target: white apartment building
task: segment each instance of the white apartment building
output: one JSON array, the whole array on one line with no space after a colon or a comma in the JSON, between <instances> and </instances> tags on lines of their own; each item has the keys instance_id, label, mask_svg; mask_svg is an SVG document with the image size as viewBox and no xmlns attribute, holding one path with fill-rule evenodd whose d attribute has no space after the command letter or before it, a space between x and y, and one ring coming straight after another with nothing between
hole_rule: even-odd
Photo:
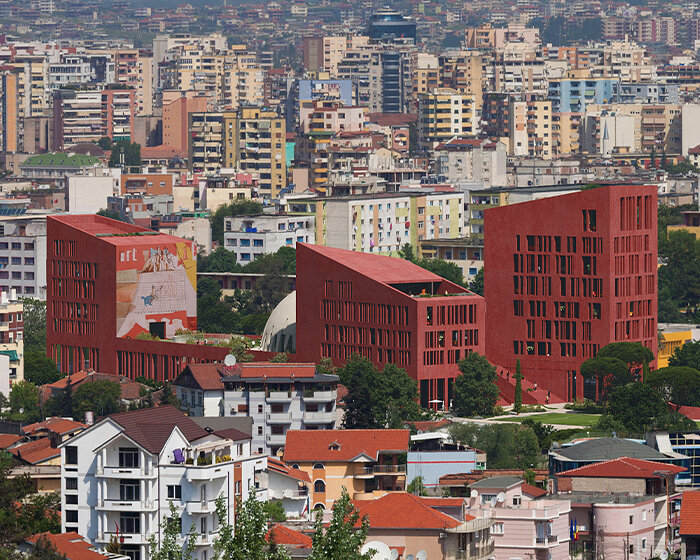
<instances>
[{"instance_id":1,"label":"white apartment building","mask_svg":"<svg viewBox=\"0 0 700 560\"><path fill-rule=\"evenodd\" d=\"M266 468L266 457L251 456L249 436L233 429L217 431L202 428L173 406L138 410L112 415L61 444L61 520L62 532L76 531L97 547L104 548L117 533L122 541L121 551L133 560L147 560L149 556L149 537L154 534L160 539L159 525L170 515L170 502L174 503L181 518L183 540L193 524L197 533L194 559L207 560L213 558L213 544L217 535L218 523L215 511L215 499L224 495L232 524L236 498L246 499L255 483L254 472Z\"/></svg>"},{"instance_id":2,"label":"white apartment building","mask_svg":"<svg viewBox=\"0 0 700 560\"><path fill-rule=\"evenodd\" d=\"M226 249L235 253L237 262L245 264L264 254L276 252L279 248L287 246L295 248L297 243L315 243L315 220L314 216L294 215L270 215L265 214L257 216L246 216L226 217L224 223L224 245Z\"/></svg>"},{"instance_id":3,"label":"white apartment building","mask_svg":"<svg viewBox=\"0 0 700 560\"><path fill-rule=\"evenodd\" d=\"M253 418L252 447L253 452L275 454L285 443L286 432L290 429L334 429L336 420L337 376L319 373L314 364L292 363L260 363L250 362L227 366L220 364L190 364L172 383L183 407L192 416L247 416Z\"/></svg>"},{"instance_id":4,"label":"white apartment building","mask_svg":"<svg viewBox=\"0 0 700 560\"><path fill-rule=\"evenodd\" d=\"M35 298L44 301L46 297L46 215L27 215L20 216L8 216L0 219L0 291L4 292L14 290L19 296Z\"/></svg>"},{"instance_id":5,"label":"white apartment building","mask_svg":"<svg viewBox=\"0 0 700 560\"><path fill-rule=\"evenodd\" d=\"M0 392L7 397L13 384L22 381L24 377L23 344L23 303L17 299L14 289L9 292L3 291L0 295Z\"/></svg>"}]
</instances>

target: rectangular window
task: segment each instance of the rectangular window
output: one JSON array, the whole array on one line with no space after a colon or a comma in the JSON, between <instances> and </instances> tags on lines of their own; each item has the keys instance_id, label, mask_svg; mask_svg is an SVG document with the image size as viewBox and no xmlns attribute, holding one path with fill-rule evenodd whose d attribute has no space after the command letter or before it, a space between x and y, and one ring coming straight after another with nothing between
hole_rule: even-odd
<instances>
[{"instance_id":1,"label":"rectangular window","mask_svg":"<svg viewBox=\"0 0 700 560\"><path fill-rule=\"evenodd\" d=\"M65 478L65 489L68 490L77 490L78 488L77 478L73 477L69 477Z\"/></svg>"},{"instance_id":2,"label":"rectangular window","mask_svg":"<svg viewBox=\"0 0 700 560\"><path fill-rule=\"evenodd\" d=\"M65 514L66 516L66 523L78 523L78 511L76 510L66 510Z\"/></svg>"},{"instance_id":3,"label":"rectangular window","mask_svg":"<svg viewBox=\"0 0 700 560\"><path fill-rule=\"evenodd\" d=\"M139 452L137 448L119 448L119 468L139 468Z\"/></svg>"},{"instance_id":4,"label":"rectangular window","mask_svg":"<svg viewBox=\"0 0 700 560\"><path fill-rule=\"evenodd\" d=\"M130 512L121 512L120 517L120 532L127 534L136 534L140 533L140 513Z\"/></svg>"},{"instance_id":5,"label":"rectangular window","mask_svg":"<svg viewBox=\"0 0 700 560\"><path fill-rule=\"evenodd\" d=\"M78 459L77 450L77 446L65 446L65 463L71 465L77 465Z\"/></svg>"},{"instance_id":6,"label":"rectangular window","mask_svg":"<svg viewBox=\"0 0 700 560\"><path fill-rule=\"evenodd\" d=\"M128 479L124 480L120 480L120 490L119 494L120 496L120 500L127 501L138 501L140 498L140 487L139 489L140 482L137 480L131 480Z\"/></svg>"},{"instance_id":7,"label":"rectangular window","mask_svg":"<svg viewBox=\"0 0 700 560\"><path fill-rule=\"evenodd\" d=\"M181 498L181 485L168 485L167 488L167 493L168 499L173 499L180 500Z\"/></svg>"},{"instance_id":8,"label":"rectangular window","mask_svg":"<svg viewBox=\"0 0 700 560\"><path fill-rule=\"evenodd\" d=\"M78 495L76 494L69 494L65 496L65 503L68 505L77 505L78 503Z\"/></svg>"}]
</instances>

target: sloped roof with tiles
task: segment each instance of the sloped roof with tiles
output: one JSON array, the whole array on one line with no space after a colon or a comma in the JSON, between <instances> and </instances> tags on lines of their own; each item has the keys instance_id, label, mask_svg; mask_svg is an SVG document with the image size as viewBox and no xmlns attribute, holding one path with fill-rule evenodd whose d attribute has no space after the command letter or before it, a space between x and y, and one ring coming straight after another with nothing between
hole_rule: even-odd
<instances>
[{"instance_id":1,"label":"sloped roof with tiles","mask_svg":"<svg viewBox=\"0 0 700 560\"><path fill-rule=\"evenodd\" d=\"M274 524L269 530L266 536L266 540L269 542L274 540L275 543L279 545L283 545L294 548L312 548L312 540L309 536L280 524Z\"/></svg>"},{"instance_id":2,"label":"sloped roof with tiles","mask_svg":"<svg viewBox=\"0 0 700 560\"><path fill-rule=\"evenodd\" d=\"M558 477L605 478L663 478L666 473L675 474L685 471L686 469L682 467L670 464L625 457L612 460L588 465L557 474Z\"/></svg>"},{"instance_id":3,"label":"sloped roof with tiles","mask_svg":"<svg viewBox=\"0 0 700 560\"><path fill-rule=\"evenodd\" d=\"M408 451L410 430L388 430L379 429L375 430L287 430L283 461L288 462L347 462L365 455L376 462L381 452L390 452L399 453Z\"/></svg>"},{"instance_id":4,"label":"sloped roof with tiles","mask_svg":"<svg viewBox=\"0 0 700 560\"><path fill-rule=\"evenodd\" d=\"M267 462L267 467L269 471L272 471L282 475L290 477L300 481L309 483L312 482L308 473L299 469L291 468L284 464L283 462L271 457L268 457Z\"/></svg>"},{"instance_id":5,"label":"sloped roof with tiles","mask_svg":"<svg viewBox=\"0 0 700 560\"><path fill-rule=\"evenodd\" d=\"M51 417L41 422L37 422L23 427L22 430L24 434L31 435L38 431L44 430L61 435L67 434L85 429L87 425L70 419L55 417Z\"/></svg>"},{"instance_id":6,"label":"sloped roof with tiles","mask_svg":"<svg viewBox=\"0 0 700 560\"><path fill-rule=\"evenodd\" d=\"M370 523L370 529L431 529L442 530L459 526L462 522L433 508L421 498L406 492L391 492L375 500L359 501L353 502L359 511L361 520L363 516L367 515ZM469 521L474 518L467 516Z\"/></svg>"},{"instance_id":7,"label":"sloped roof with tiles","mask_svg":"<svg viewBox=\"0 0 700 560\"><path fill-rule=\"evenodd\" d=\"M111 558L93 549L93 545L86 541L76 532L69 532L60 534L42 533L36 534L26 539L34 545L41 539L45 539L52 544L58 554L63 555L68 560L105 560Z\"/></svg>"},{"instance_id":8,"label":"sloped roof with tiles","mask_svg":"<svg viewBox=\"0 0 700 560\"><path fill-rule=\"evenodd\" d=\"M681 535L700 535L700 491L685 491L682 497L680 517L681 521L679 531Z\"/></svg>"}]
</instances>

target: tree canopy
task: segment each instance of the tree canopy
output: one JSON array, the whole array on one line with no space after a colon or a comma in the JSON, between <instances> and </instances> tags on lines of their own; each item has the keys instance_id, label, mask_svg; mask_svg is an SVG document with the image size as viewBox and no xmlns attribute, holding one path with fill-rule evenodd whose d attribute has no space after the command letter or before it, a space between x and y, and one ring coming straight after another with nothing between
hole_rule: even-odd
<instances>
[{"instance_id":1,"label":"tree canopy","mask_svg":"<svg viewBox=\"0 0 700 560\"><path fill-rule=\"evenodd\" d=\"M643 364L652 362L655 358L653 352L648 348L639 342L614 342L600 348L597 354L597 358L615 358L627 364L630 374L639 379L641 375Z\"/></svg>"},{"instance_id":2,"label":"tree canopy","mask_svg":"<svg viewBox=\"0 0 700 560\"><path fill-rule=\"evenodd\" d=\"M454 381L454 396L452 407L458 415L470 417L475 416L491 416L499 396L499 391L496 381L496 368L489 363L487 359L475 352L473 352L459 362L458 366L461 373Z\"/></svg>"},{"instance_id":3,"label":"tree canopy","mask_svg":"<svg viewBox=\"0 0 700 560\"><path fill-rule=\"evenodd\" d=\"M182 521L174 501L169 501L169 516L164 517L160 524L160 531L153 531L149 538L149 551L151 560L191 560L195 549L196 544L197 534L193 523L189 533L185 534L185 541L181 544L177 543L181 539L182 527ZM156 535L161 535L160 544L158 541Z\"/></svg>"},{"instance_id":4,"label":"tree canopy","mask_svg":"<svg viewBox=\"0 0 700 560\"><path fill-rule=\"evenodd\" d=\"M683 406L700 406L700 371L691 367L683 366L670 366L668 367L659 369L649 373L645 381L651 386L659 389L664 398L678 407Z\"/></svg>"},{"instance_id":5,"label":"tree canopy","mask_svg":"<svg viewBox=\"0 0 700 560\"><path fill-rule=\"evenodd\" d=\"M63 373L59 372L54 361L46 356L45 353L35 350L25 351L24 358L24 372L25 380L29 381L38 386L55 382L64 377Z\"/></svg>"},{"instance_id":6,"label":"tree canopy","mask_svg":"<svg viewBox=\"0 0 700 560\"><path fill-rule=\"evenodd\" d=\"M10 390L8 401L8 410L4 411L3 416L6 419L15 422L32 423L41 419L39 392L38 388L33 383L26 381L20 381L13 384Z\"/></svg>"},{"instance_id":7,"label":"tree canopy","mask_svg":"<svg viewBox=\"0 0 700 560\"><path fill-rule=\"evenodd\" d=\"M120 399L121 391L119 383L107 380L100 380L93 382L80 384L73 393L73 418L77 420L83 419L86 411L91 411L97 416L104 416L115 413L120 411Z\"/></svg>"},{"instance_id":8,"label":"tree canopy","mask_svg":"<svg viewBox=\"0 0 700 560\"><path fill-rule=\"evenodd\" d=\"M680 347L675 349L674 353L669 359L669 366L678 367L684 366L693 368L700 371L700 341L688 341Z\"/></svg>"},{"instance_id":9,"label":"tree canopy","mask_svg":"<svg viewBox=\"0 0 700 560\"><path fill-rule=\"evenodd\" d=\"M263 207L261 203L250 199L242 199L233 201L228 204L219 206L215 212L210 217L212 232L212 241L223 246L224 242L224 218L231 216L254 215L258 215L262 213Z\"/></svg>"},{"instance_id":10,"label":"tree canopy","mask_svg":"<svg viewBox=\"0 0 700 560\"><path fill-rule=\"evenodd\" d=\"M484 267L482 266L477 273L469 283L469 290L479 295L484 296Z\"/></svg>"},{"instance_id":11,"label":"tree canopy","mask_svg":"<svg viewBox=\"0 0 700 560\"><path fill-rule=\"evenodd\" d=\"M489 468L502 469L516 468L525 469L537 467L541 461L540 452L540 444L537 436L531 427L510 423L497 423L481 425L473 423L454 423L449 427L450 435L454 441L486 452Z\"/></svg>"},{"instance_id":12,"label":"tree canopy","mask_svg":"<svg viewBox=\"0 0 700 560\"><path fill-rule=\"evenodd\" d=\"M393 364L387 364L381 371L367 358L354 354L338 372L342 384L347 388L348 392L345 398L345 412L343 424L346 429L371 428L400 428L405 421L416 421L422 416L417 401L418 397L417 384L404 370Z\"/></svg>"},{"instance_id":13,"label":"tree canopy","mask_svg":"<svg viewBox=\"0 0 700 560\"><path fill-rule=\"evenodd\" d=\"M686 230L679 230L670 232L666 235L662 235L662 227L661 207L659 207L659 257L664 264L658 268L658 282L659 322L697 322L697 311L700 304L700 242L693 234ZM669 211L664 211L671 215L665 218L669 224L676 216Z\"/></svg>"},{"instance_id":14,"label":"tree canopy","mask_svg":"<svg viewBox=\"0 0 700 560\"><path fill-rule=\"evenodd\" d=\"M36 351L42 354L46 354L46 302L33 298L23 298L23 341L25 353Z\"/></svg>"},{"instance_id":15,"label":"tree canopy","mask_svg":"<svg viewBox=\"0 0 700 560\"><path fill-rule=\"evenodd\" d=\"M127 168L140 166L142 164L141 155L141 146L137 143L133 143L127 139L120 139L111 146L111 153L108 165L111 167L119 167L123 164Z\"/></svg>"},{"instance_id":16,"label":"tree canopy","mask_svg":"<svg viewBox=\"0 0 700 560\"><path fill-rule=\"evenodd\" d=\"M634 378L630 372L627 363L615 357L602 357L599 355L583 362L580 368L581 375L585 379L592 379L596 381L596 400L599 402L607 402L608 396L611 389L634 381Z\"/></svg>"}]
</instances>

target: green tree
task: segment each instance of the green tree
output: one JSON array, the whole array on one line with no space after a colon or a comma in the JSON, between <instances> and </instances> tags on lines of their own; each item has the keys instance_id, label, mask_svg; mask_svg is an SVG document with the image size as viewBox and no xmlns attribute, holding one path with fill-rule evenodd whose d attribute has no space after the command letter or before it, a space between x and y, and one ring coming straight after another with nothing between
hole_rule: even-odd
<instances>
[{"instance_id":1,"label":"green tree","mask_svg":"<svg viewBox=\"0 0 700 560\"><path fill-rule=\"evenodd\" d=\"M681 347L677 348L669 359L669 366L676 367L689 367L694 369L700 371L700 341L686 341Z\"/></svg>"},{"instance_id":2,"label":"green tree","mask_svg":"<svg viewBox=\"0 0 700 560\"><path fill-rule=\"evenodd\" d=\"M477 273L469 283L469 290L478 295L484 296L484 267L482 266Z\"/></svg>"},{"instance_id":3,"label":"green tree","mask_svg":"<svg viewBox=\"0 0 700 560\"><path fill-rule=\"evenodd\" d=\"M453 407L456 413L462 416L488 416L492 414L499 395L499 391L496 381L496 369L482 356L475 352L473 352L459 362L458 366L461 373L454 381L454 396Z\"/></svg>"},{"instance_id":4,"label":"green tree","mask_svg":"<svg viewBox=\"0 0 700 560\"><path fill-rule=\"evenodd\" d=\"M406 488L406 492L419 496L427 496L428 494L423 482L423 478L420 476L415 476Z\"/></svg>"},{"instance_id":5,"label":"green tree","mask_svg":"<svg viewBox=\"0 0 700 560\"><path fill-rule=\"evenodd\" d=\"M695 236L686 229L669 232L667 240L660 240L659 255L665 264L658 268L658 286L660 299L662 294L676 303L676 305L686 310L686 315L691 319L700 301L700 240L696 240Z\"/></svg>"},{"instance_id":6,"label":"green tree","mask_svg":"<svg viewBox=\"0 0 700 560\"><path fill-rule=\"evenodd\" d=\"M182 545L178 544L178 539L180 541L182 529L181 525L182 521L174 501L169 501L170 512L169 517L165 517L160 524L161 532L155 531L149 536L150 560L191 560L196 544L197 534L193 523L189 533L185 535L185 540ZM161 535L161 541L159 544L156 536L159 532Z\"/></svg>"},{"instance_id":7,"label":"green tree","mask_svg":"<svg viewBox=\"0 0 700 560\"><path fill-rule=\"evenodd\" d=\"M335 501L332 510L332 518L328 526L324 526L322 510L317 512L314 527L313 548L308 560L371 560L374 551L369 551L363 554L360 551L366 540L370 525L370 520L366 515L360 519L359 511L352 503L346 489L343 487L341 497Z\"/></svg>"},{"instance_id":8,"label":"green tree","mask_svg":"<svg viewBox=\"0 0 700 560\"><path fill-rule=\"evenodd\" d=\"M269 363L285 363L289 362L289 355L285 352L279 352L274 355L269 361L271 362Z\"/></svg>"},{"instance_id":9,"label":"green tree","mask_svg":"<svg viewBox=\"0 0 700 560\"><path fill-rule=\"evenodd\" d=\"M618 423L630 432L641 433L653 428L657 423L658 419L662 418L667 412L667 406L660 390L648 384L642 383L631 383L616 388L611 392L607 410L607 413L614 422Z\"/></svg>"},{"instance_id":10,"label":"green tree","mask_svg":"<svg viewBox=\"0 0 700 560\"><path fill-rule=\"evenodd\" d=\"M528 417L522 420L522 425L531 428L537 438L541 451L547 451L549 447L549 439L554 430L552 426L535 420L535 419Z\"/></svg>"},{"instance_id":11,"label":"green tree","mask_svg":"<svg viewBox=\"0 0 700 560\"><path fill-rule=\"evenodd\" d=\"M464 280L462 271L457 264L440 259L422 259L415 261L415 264L451 282L460 286L464 286Z\"/></svg>"},{"instance_id":12,"label":"green tree","mask_svg":"<svg viewBox=\"0 0 700 560\"><path fill-rule=\"evenodd\" d=\"M26 381L21 381L13 384L9 394L8 403L9 410L5 411L3 415L5 419L15 422L31 423L40 420L41 416L40 411L39 389L33 383Z\"/></svg>"},{"instance_id":13,"label":"green tree","mask_svg":"<svg viewBox=\"0 0 700 560\"><path fill-rule=\"evenodd\" d=\"M677 409L681 406L700 406L700 371L691 367L683 366L670 366L668 367L659 369L649 374L644 381L659 390L666 400L676 405Z\"/></svg>"},{"instance_id":14,"label":"green tree","mask_svg":"<svg viewBox=\"0 0 700 560\"><path fill-rule=\"evenodd\" d=\"M581 374L584 379L592 379L596 380L597 393L596 398L597 402L602 403L607 402L609 393L612 388L624 385L635 380L630 371L628 365L620 359L613 357L601 357L599 353L598 357L590 358L583 362L580 368Z\"/></svg>"},{"instance_id":15,"label":"green tree","mask_svg":"<svg viewBox=\"0 0 700 560\"><path fill-rule=\"evenodd\" d=\"M279 274L288 275L292 275L296 274L296 252L295 248L283 246L274 253L264 254L249 263L244 267L244 271L250 273L268 273L273 270Z\"/></svg>"},{"instance_id":16,"label":"green tree","mask_svg":"<svg viewBox=\"0 0 700 560\"><path fill-rule=\"evenodd\" d=\"M217 333L231 333L236 331L236 315L232 313L229 305L221 301L222 290L218 282L214 279L205 277L197 282L197 303L198 321L199 329L204 332Z\"/></svg>"},{"instance_id":17,"label":"green tree","mask_svg":"<svg viewBox=\"0 0 700 560\"><path fill-rule=\"evenodd\" d=\"M531 427L510 423L498 423L483 425L472 423L455 423L450 426L449 431L453 441L479 449L486 452L489 468L506 469L518 468L523 469L537 467L541 461L541 454L537 436Z\"/></svg>"},{"instance_id":18,"label":"green tree","mask_svg":"<svg viewBox=\"0 0 700 560\"><path fill-rule=\"evenodd\" d=\"M228 509L223 496L219 496L216 501L216 512L219 524L218 535L214 543L214 557L218 560L288 560L288 555L284 549L266 541L266 537L270 516L266 510L265 504L256 498L254 489L244 503L239 498L236 502L236 516L235 525L231 526Z\"/></svg>"},{"instance_id":19,"label":"green tree","mask_svg":"<svg viewBox=\"0 0 700 560\"><path fill-rule=\"evenodd\" d=\"M179 409L181 408L181 404L179 400L172 390L171 382L165 382L162 391L160 401L160 405L165 406L170 405L174 406Z\"/></svg>"},{"instance_id":20,"label":"green tree","mask_svg":"<svg viewBox=\"0 0 700 560\"><path fill-rule=\"evenodd\" d=\"M120 406L121 390L118 382L105 380L100 380L88 383L83 383L77 387L73 393L73 418L77 420L82 420L85 416L85 412L91 411L97 416L106 416L120 411Z\"/></svg>"},{"instance_id":21,"label":"green tree","mask_svg":"<svg viewBox=\"0 0 700 560\"><path fill-rule=\"evenodd\" d=\"M413 247L410 243L405 243L398 252L398 257L411 262L414 262L416 259Z\"/></svg>"},{"instance_id":22,"label":"green tree","mask_svg":"<svg viewBox=\"0 0 700 560\"><path fill-rule=\"evenodd\" d=\"M237 362L250 362L254 360L254 356L249 351L252 345L251 339L240 337L232 337L229 343L230 347L230 351L229 353L236 357Z\"/></svg>"},{"instance_id":23,"label":"green tree","mask_svg":"<svg viewBox=\"0 0 700 560\"><path fill-rule=\"evenodd\" d=\"M142 162L141 157L141 148L139 144L130 142L128 139L122 139L113 144L108 166L111 167L118 167L123 166L127 168L141 166Z\"/></svg>"},{"instance_id":24,"label":"green tree","mask_svg":"<svg viewBox=\"0 0 700 560\"><path fill-rule=\"evenodd\" d=\"M112 148L113 143L111 138L107 137L103 137L98 140L97 145L104 150L111 150Z\"/></svg>"},{"instance_id":25,"label":"green tree","mask_svg":"<svg viewBox=\"0 0 700 560\"><path fill-rule=\"evenodd\" d=\"M120 214L116 211L109 209L102 208L95 214L101 216L108 218L119 221L123 221Z\"/></svg>"},{"instance_id":26,"label":"green tree","mask_svg":"<svg viewBox=\"0 0 700 560\"><path fill-rule=\"evenodd\" d=\"M639 342L616 342L608 344L600 349L597 354L597 357L604 358L616 358L627 364L630 373L636 379L640 379L644 362L651 363L655 357L651 350Z\"/></svg>"},{"instance_id":27,"label":"green tree","mask_svg":"<svg viewBox=\"0 0 700 560\"><path fill-rule=\"evenodd\" d=\"M264 510L266 515L270 521L278 523L286 521L286 516L282 502L280 500L276 500L272 499L274 500L269 500L263 503Z\"/></svg>"},{"instance_id":28,"label":"green tree","mask_svg":"<svg viewBox=\"0 0 700 560\"><path fill-rule=\"evenodd\" d=\"M24 368L25 380L29 381L38 386L53 383L64 377L63 373L59 372L54 361L41 352L34 350L29 351L25 351L24 358Z\"/></svg>"},{"instance_id":29,"label":"green tree","mask_svg":"<svg viewBox=\"0 0 700 560\"><path fill-rule=\"evenodd\" d=\"M71 379L70 374L66 379L66 384L58 393L47 401L45 405L46 415L48 416L73 417L73 397Z\"/></svg>"},{"instance_id":30,"label":"green tree","mask_svg":"<svg viewBox=\"0 0 700 560\"><path fill-rule=\"evenodd\" d=\"M197 260L197 267L199 272L232 272L240 270L242 268L236 261L236 256L234 252L220 246L207 256L200 253Z\"/></svg>"},{"instance_id":31,"label":"green tree","mask_svg":"<svg viewBox=\"0 0 700 560\"><path fill-rule=\"evenodd\" d=\"M515 385L514 392L514 406L513 410L517 413L520 413L522 409L522 381L521 364L519 358L516 361Z\"/></svg>"},{"instance_id":32,"label":"green tree","mask_svg":"<svg viewBox=\"0 0 700 560\"><path fill-rule=\"evenodd\" d=\"M418 420L421 415L420 408L417 403L418 395L416 382L402 369L393 364L387 364L382 370L378 370L367 358L354 354L338 372L342 384L347 388L348 392L345 398L345 412L343 424L346 429L371 429L391 427L396 428L401 427L405 421Z\"/></svg>"},{"instance_id":33,"label":"green tree","mask_svg":"<svg viewBox=\"0 0 700 560\"><path fill-rule=\"evenodd\" d=\"M46 302L31 298L23 298L23 341L25 354L31 351L38 352L42 354L46 354Z\"/></svg>"},{"instance_id":34,"label":"green tree","mask_svg":"<svg viewBox=\"0 0 700 560\"><path fill-rule=\"evenodd\" d=\"M234 201L227 205L222 205L210 216L210 220L212 229L212 241L220 245L224 245L224 218L231 216L254 215L262 214L263 208L261 203L248 199L243 199Z\"/></svg>"}]
</instances>

